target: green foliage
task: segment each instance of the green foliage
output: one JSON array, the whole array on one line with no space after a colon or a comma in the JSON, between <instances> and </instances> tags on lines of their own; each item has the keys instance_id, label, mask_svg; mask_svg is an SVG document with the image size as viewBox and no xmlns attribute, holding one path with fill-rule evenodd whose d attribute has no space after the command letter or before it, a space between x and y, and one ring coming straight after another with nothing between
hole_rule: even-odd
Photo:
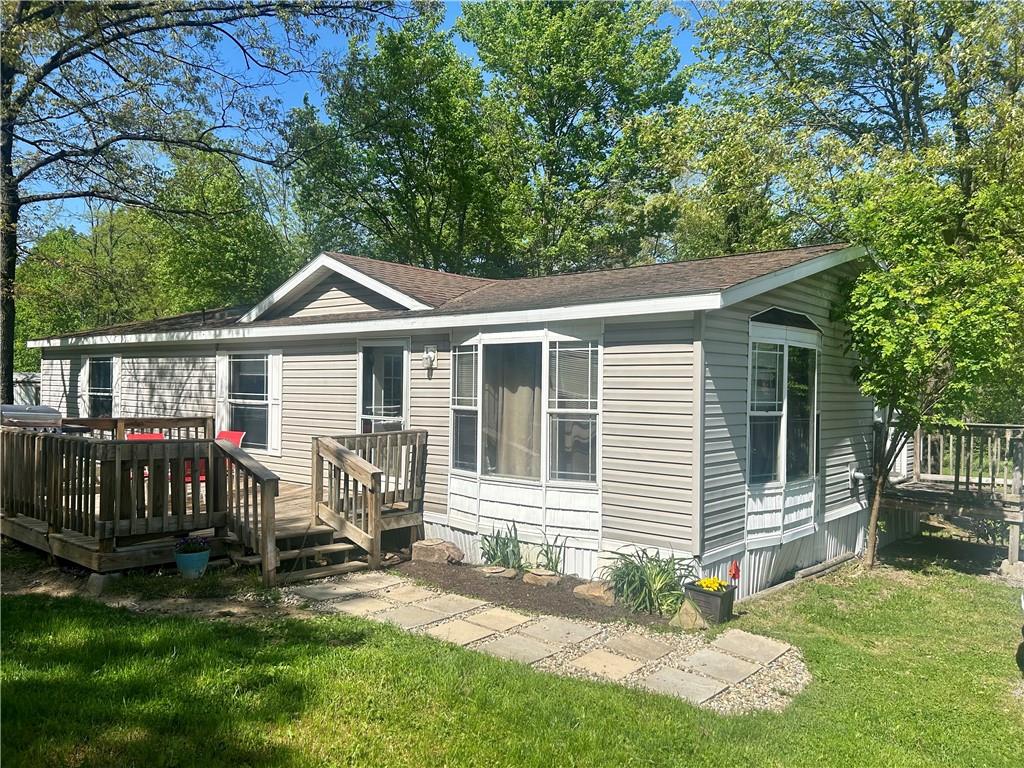
<instances>
[{"instance_id":1,"label":"green foliage","mask_svg":"<svg viewBox=\"0 0 1024 768\"><path fill-rule=\"evenodd\" d=\"M684 596L683 585L696 577L695 560L673 557L664 557L655 552L639 550L615 553L612 563L603 569L602 576L611 582L616 599L635 611L668 616L676 612Z\"/></svg>"},{"instance_id":2,"label":"green foliage","mask_svg":"<svg viewBox=\"0 0 1024 768\"><path fill-rule=\"evenodd\" d=\"M549 541L546 533L544 533L543 542L540 546L538 551L537 562L538 567L546 569L556 573L561 573L564 565L566 542L566 537L560 537L556 535L553 541Z\"/></svg>"},{"instance_id":3,"label":"green foliage","mask_svg":"<svg viewBox=\"0 0 1024 768\"><path fill-rule=\"evenodd\" d=\"M523 555L516 526L514 522L504 532L495 530L493 535L482 534L480 538L483 561L488 564L519 570L524 569L527 565Z\"/></svg>"},{"instance_id":4,"label":"green foliage","mask_svg":"<svg viewBox=\"0 0 1024 768\"><path fill-rule=\"evenodd\" d=\"M289 132L291 149L298 161L295 174L300 212L317 245L325 249L340 249L452 272L504 274L509 267L500 261L512 249L505 208L514 202L515 169L507 165L508 156L494 146L502 105L485 97L482 73L456 49L451 32L440 29L444 9L439 6L399 28L381 28L372 47L365 42L352 43L343 62L324 76L326 122L321 122L315 109L309 105L292 114Z\"/></svg>"}]
</instances>

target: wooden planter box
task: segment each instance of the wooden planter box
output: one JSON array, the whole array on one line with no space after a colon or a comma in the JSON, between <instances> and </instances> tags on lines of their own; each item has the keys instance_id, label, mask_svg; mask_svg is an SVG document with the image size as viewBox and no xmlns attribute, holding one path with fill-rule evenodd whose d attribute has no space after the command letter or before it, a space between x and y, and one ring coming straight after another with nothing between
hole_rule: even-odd
<instances>
[{"instance_id":1,"label":"wooden planter box","mask_svg":"<svg viewBox=\"0 0 1024 768\"><path fill-rule=\"evenodd\" d=\"M695 603L704 619L710 623L719 624L729 620L732 616L736 585L729 585L725 590L714 592L702 589L694 583L684 585L685 595Z\"/></svg>"}]
</instances>

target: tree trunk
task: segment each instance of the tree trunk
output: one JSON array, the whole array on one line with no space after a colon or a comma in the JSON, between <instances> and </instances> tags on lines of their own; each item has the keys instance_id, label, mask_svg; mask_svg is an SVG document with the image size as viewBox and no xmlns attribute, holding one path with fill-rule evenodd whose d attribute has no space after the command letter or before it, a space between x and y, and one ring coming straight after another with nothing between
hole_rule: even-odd
<instances>
[{"instance_id":1,"label":"tree trunk","mask_svg":"<svg viewBox=\"0 0 1024 768\"><path fill-rule=\"evenodd\" d=\"M878 522L883 492L886 480L886 471L876 463L873 484L873 494L868 525L868 537L864 563L865 569L872 569L876 561Z\"/></svg>"},{"instance_id":2,"label":"tree trunk","mask_svg":"<svg viewBox=\"0 0 1024 768\"><path fill-rule=\"evenodd\" d=\"M15 307L14 293L17 256L17 227L19 211L18 191L13 172L13 152L14 128L11 110L11 89L13 81L13 73L7 64L0 64L0 403L13 403L13 395Z\"/></svg>"}]
</instances>

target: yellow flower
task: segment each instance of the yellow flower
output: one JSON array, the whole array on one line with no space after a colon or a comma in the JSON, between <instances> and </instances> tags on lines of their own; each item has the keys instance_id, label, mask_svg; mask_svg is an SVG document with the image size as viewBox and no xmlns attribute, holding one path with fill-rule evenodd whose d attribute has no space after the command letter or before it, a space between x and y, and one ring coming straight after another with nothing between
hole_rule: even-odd
<instances>
[{"instance_id":1,"label":"yellow flower","mask_svg":"<svg viewBox=\"0 0 1024 768\"><path fill-rule=\"evenodd\" d=\"M696 583L698 587L707 591L724 591L728 585L725 581L716 576L701 578Z\"/></svg>"}]
</instances>

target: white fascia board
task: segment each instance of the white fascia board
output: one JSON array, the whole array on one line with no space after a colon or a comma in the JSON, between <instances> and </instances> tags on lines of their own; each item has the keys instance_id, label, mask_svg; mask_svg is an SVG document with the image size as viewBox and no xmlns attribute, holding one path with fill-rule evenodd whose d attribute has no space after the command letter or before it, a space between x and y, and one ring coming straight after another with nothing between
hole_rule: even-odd
<instances>
[{"instance_id":1,"label":"white fascia board","mask_svg":"<svg viewBox=\"0 0 1024 768\"><path fill-rule=\"evenodd\" d=\"M348 266L325 254L321 253L239 319L239 323L249 323L263 315L273 307L288 300L289 298L314 284L321 271L330 270L361 285L410 310L423 310L433 308L395 289Z\"/></svg>"},{"instance_id":2,"label":"white fascia board","mask_svg":"<svg viewBox=\"0 0 1024 768\"><path fill-rule=\"evenodd\" d=\"M864 246L854 245L821 256L742 283L725 290L722 294L723 306L729 306L843 264L863 257L866 253Z\"/></svg>"},{"instance_id":3,"label":"white fascia board","mask_svg":"<svg viewBox=\"0 0 1024 768\"><path fill-rule=\"evenodd\" d=\"M721 308L721 293L716 293L603 303L541 309L409 317L394 317L376 320L271 326L234 325L221 328L149 333L44 339L28 342L29 348L73 348L86 346L260 339L272 339L419 331L526 323L539 323L598 318L626 318L634 316L686 312Z\"/></svg>"}]
</instances>

